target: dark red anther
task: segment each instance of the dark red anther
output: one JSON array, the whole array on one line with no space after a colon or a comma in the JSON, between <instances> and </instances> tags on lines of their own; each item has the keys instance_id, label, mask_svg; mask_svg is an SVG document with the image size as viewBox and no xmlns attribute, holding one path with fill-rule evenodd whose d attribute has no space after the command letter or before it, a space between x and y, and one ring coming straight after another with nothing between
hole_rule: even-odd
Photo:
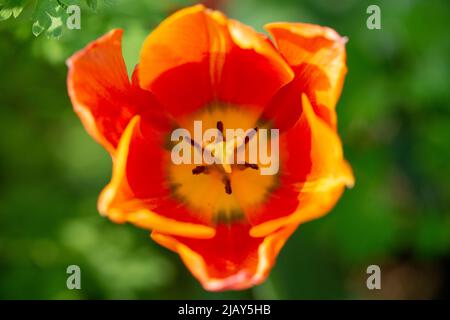
<instances>
[{"instance_id":1,"label":"dark red anther","mask_svg":"<svg viewBox=\"0 0 450 320\"><path fill-rule=\"evenodd\" d=\"M232 194L231 183L229 179L227 177L224 182L225 184L225 192L228 194Z\"/></svg>"},{"instance_id":2,"label":"dark red anther","mask_svg":"<svg viewBox=\"0 0 450 320\"><path fill-rule=\"evenodd\" d=\"M195 175L197 175L204 172L206 169L206 167L204 166L199 166L195 167L193 170L192 168L192 173Z\"/></svg>"},{"instance_id":3,"label":"dark red anther","mask_svg":"<svg viewBox=\"0 0 450 320\"><path fill-rule=\"evenodd\" d=\"M258 164L248 163L246 161L245 166L247 168L249 168L257 170L259 169Z\"/></svg>"}]
</instances>

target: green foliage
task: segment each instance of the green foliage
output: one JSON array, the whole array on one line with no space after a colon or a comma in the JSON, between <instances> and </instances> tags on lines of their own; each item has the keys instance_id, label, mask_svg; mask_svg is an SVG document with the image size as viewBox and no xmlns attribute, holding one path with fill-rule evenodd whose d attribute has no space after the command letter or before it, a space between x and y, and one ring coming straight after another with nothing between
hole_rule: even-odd
<instances>
[{"instance_id":1,"label":"green foliage","mask_svg":"<svg viewBox=\"0 0 450 320\"><path fill-rule=\"evenodd\" d=\"M39 1L36 6L35 10L33 14L32 19L34 22L32 26L32 31L35 36L40 35L44 31L46 31L46 35L50 37L57 38L61 37L65 15L65 10L62 4L56 0L54 1Z\"/></svg>"},{"instance_id":2,"label":"green foliage","mask_svg":"<svg viewBox=\"0 0 450 320\"><path fill-rule=\"evenodd\" d=\"M97 4L98 6L97 0L86 0L86 2L90 9L91 8L92 10L96 10L97 8Z\"/></svg>"},{"instance_id":3,"label":"green foliage","mask_svg":"<svg viewBox=\"0 0 450 320\"><path fill-rule=\"evenodd\" d=\"M63 33L67 18L68 18L67 9L70 5L75 5L89 8L94 11L98 8L98 0L14 0L3 0L0 4L0 21L9 19L10 17L18 18L25 8L29 7L31 12L32 32L35 36L45 33L48 38L60 38Z\"/></svg>"},{"instance_id":4,"label":"green foliage","mask_svg":"<svg viewBox=\"0 0 450 320\"><path fill-rule=\"evenodd\" d=\"M0 3L0 21L6 20L10 18L11 17L17 18L21 13L24 7L27 0L2 0Z\"/></svg>"}]
</instances>

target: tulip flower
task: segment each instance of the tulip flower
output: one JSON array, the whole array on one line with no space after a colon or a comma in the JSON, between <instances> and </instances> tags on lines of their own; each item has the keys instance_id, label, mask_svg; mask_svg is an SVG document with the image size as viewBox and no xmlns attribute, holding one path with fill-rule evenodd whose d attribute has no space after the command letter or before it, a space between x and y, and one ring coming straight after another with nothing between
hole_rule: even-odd
<instances>
[{"instance_id":1,"label":"tulip flower","mask_svg":"<svg viewBox=\"0 0 450 320\"><path fill-rule=\"evenodd\" d=\"M344 159L342 146L337 130L335 108L342 89L346 70L345 39L329 28L303 23L272 23L265 26L273 40L249 27L201 5L197 5L177 11L152 31L143 43L139 61L130 80L121 51L122 30L113 30L69 58L68 90L74 109L89 134L110 153L113 164L112 179L99 196L98 207L100 213L117 223L129 223L150 230L152 239L178 254L186 266L205 288L212 291L245 289L260 283L266 279L283 245L300 224L322 216L332 209L346 187L351 187L354 182L351 168ZM226 129L240 129L258 133L276 131L278 135L267 135L270 160L277 170L274 174L261 174L267 165L258 155L254 161L228 161L224 154L228 152L248 151L252 139L262 139L256 134L239 139L230 139L225 135ZM179 147L193 156L208 151L214 162L208 163L201 156L196 163L174 163L172 155L177 142L171 139L173 131L181 128L190 135L179 138ZM201 122L203 130L212 129L216 140L208 140L194 132L195 122Z\"/></svg>"}]
</instances>

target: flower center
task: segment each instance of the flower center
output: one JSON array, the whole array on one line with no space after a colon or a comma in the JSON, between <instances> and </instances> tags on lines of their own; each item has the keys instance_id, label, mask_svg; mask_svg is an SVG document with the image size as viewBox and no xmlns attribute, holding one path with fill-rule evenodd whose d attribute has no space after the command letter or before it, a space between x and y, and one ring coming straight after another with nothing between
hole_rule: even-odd
<instances>
[{"instance_id":1,"label":"flower center","mask_svg":"<svg viewBox=\"0 0 450 320\"><path fill-rule=\"evenodd\" d=\"M249 168L256 170L259 169L258 164L245 162L242 164L233 164L235 159L230 159L230 156L236 155L240 149L242 149L255 135L250 136L248 135L243 138L239 136L233 136L233 141L227 141L224 135L224 126L222 121L218 121L216 127L221 138L217 141L209 142L204 148L216 159L215 164L209 165L203 165L197 166L192 170L192 174L196 175L201 174L209 174L211 170L217 170L221 174L225 189L225 193L231 195L232 191L230 179L230 175L233 169L242 170ZM190 143L198 148L199 144L192 139ZM203 148L199 150L203 155L204 151ZM257 131L256 127L253 132Z\"/></svg>"},{"instance_id":2,"label":"flower center","mask_svg":"<svg viewBox=\"0 0 450 320\"><path fill-rule=\"evenodd\" d=\"M190 135L190 139L186 140L192 158L203 151L211 156L209 160L202 154L199 162L176 164L172 162L169 153L167 161L167 181L172 191L173 197L187 206L209 221L222 222L227 222L243 218L247 213L266 201L279 182L279 175L261 175L262 170L268 166L261 162L259 155L254 162L249 156L249 150L253 143L259 143L259 136L267 126L263 123L258 123L259 111L251 108L220 104L216 104L205 108L198 112L177 119L179 128L186 129ZM245 132L253 130L257 133L252 136L228 134L229 130L235 130L240 128ZM202 134L195 136L195 121L202 121ZM214 139L209 138L204 134L210 129ZM238 159L242 152L245 156L239 162Z\"/></svg>"}]
</instances>

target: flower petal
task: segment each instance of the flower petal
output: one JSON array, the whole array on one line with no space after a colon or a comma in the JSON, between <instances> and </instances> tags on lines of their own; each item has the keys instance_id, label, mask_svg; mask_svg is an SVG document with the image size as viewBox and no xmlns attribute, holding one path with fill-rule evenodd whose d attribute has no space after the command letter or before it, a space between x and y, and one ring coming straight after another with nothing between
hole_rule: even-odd
<instances>
[{"instance_id":1,"label":"flower petal","mask_svg":"<svg viewBox=\"0 0 450 320\"><path fill-rule=\"evenodd\" d=\"M159 231L167 233L192 237L208 238L214 236L214 229L202 223L201 217L185 208L182 203L171 197L170 186L166 184L165 169L166 164L170 159L170 151L164 149L164 133L156 130L150 126L139 116L135 116L126 129L120 141L113 169L113 176L110 183L103 191L99 199L98 207L100 212L116 222L121 223L128 221L133 223L140 227Z\"/></svg>"},{"instance_id":2,"label":"flower petal","mask_svg":"<svg viewBox=\"0 0 450 320\"><path fill-rule=\"evenodd\" d=\"M327 81L325 74L316 66L303 64L292 69L296 72L295 78L289 83L284 86L275 94L262 113L261 118L262 122L266 122L271 123L271 127L279 129L281 133L290 129L298 120L302 111L302 95L303 93L312 98L315 99L315 92L318 90L324 90L328 87L328 82L322 83L325 81L313 81L304 76L306 75L305 70L312 72L316 75L316 79L321 79ZM319 111L328 119L329 119L328 115L332 113L322 112L323 108L313 101L315 106L317 106Z\"/></svg>"},{"instance_id":3,"label":"flower petal","mask_svg":"<svg viewBox=\"0 0 450 320\"><path fill-rule=\"evenodd\" d=\"M237 21L229 19L228 22L228 31L233 42L232 48L226 57L221 74L220 82L217 85L217 99L233 104L244 106L257 106L261 108L266 106L275 93L284 85L293 79L294 73L266 36L258 33L253 29Z\"/></svg>"},{"instance_id":4,"label":"flower petal","mask_svg":"<svg viewBox=\"0 0 450 320\"><path fill-rule=\"evenodd\" d=\"M205 9L201 4L181 10L167 19L148 36L142 48L139 75L141 87L153 92L170 113L175 117L191 113L213 102L219 102L262 107L279 88L293 78L293 72L266 37L235 21L229 20L219 12Z\"/></svg>"},{"instance_id":5,"label":"flower petal","mask_svg":"<svg viewBox=\"0 0 450 320\"><path fill-rule=\"evenodd\" d=\"M201 283L205 289L210 291L239 290L251 287L264 281L269 273L279 252L287 239L297 227L295 224L264 237L259 238L249 237L249 225L239 224L219 225L214 238L206 240L172 236L156 232L152 232L152 238L160 244L178 253L187 267Z\"/></svg>"},{"instance_id":6,"label":"flower petal","mask_svg":"<svg viewBox=\"0 0 450 320\"><path fill-rule=\"evenodd\" d=\"M335 107L342 90L344 78L347 71L345 45L346 39L341 37L333 30L329 28L316 25L300 23L274 23L266 25L266 28L274 38L277 45L278 49L295 71L297 77L301 77L308 87L313 92L306 92L313 106L314 111L326 122L334 129L336 126L336 120Z\"/></svg>"},{"instance_id":7,"label":"flower petal","mask_svg":"<svg viewBox=\"0 0 450 320\"><path fill-rule=\"evenodd\" d=\"M67 82L69 94L75 111L79 116L88 132L112 154L115 150L121 135L131 118L136 112L136 107L126 69L121 50L121 44L122 30L115 29L90 44L84 49L73 55L67 62L69 69Z\"/></svg>"},{"instance_id":8,"label":"flower petal","mask_svg":"<svg viewBox=\"0 0 450 320\"><path fill-rule=\"evenodd\" d=\"M344 190L345 186L353 187L354 179L351 169L343 157L342 145L336 132L332 129L318 116L314 112L307 96L303 94L302 99L303 112L301 117L292 129L279 138L284 152L281 156L282 169L280 189L274 191L269 200L261 207L248 214L251 222L254 226L250 232L252 236L264 236L286 225L302 223L309 220L314 219L328 212L334 205ZM278 206L279 210L273 211Z\"/></svg>"}]
</instances>

